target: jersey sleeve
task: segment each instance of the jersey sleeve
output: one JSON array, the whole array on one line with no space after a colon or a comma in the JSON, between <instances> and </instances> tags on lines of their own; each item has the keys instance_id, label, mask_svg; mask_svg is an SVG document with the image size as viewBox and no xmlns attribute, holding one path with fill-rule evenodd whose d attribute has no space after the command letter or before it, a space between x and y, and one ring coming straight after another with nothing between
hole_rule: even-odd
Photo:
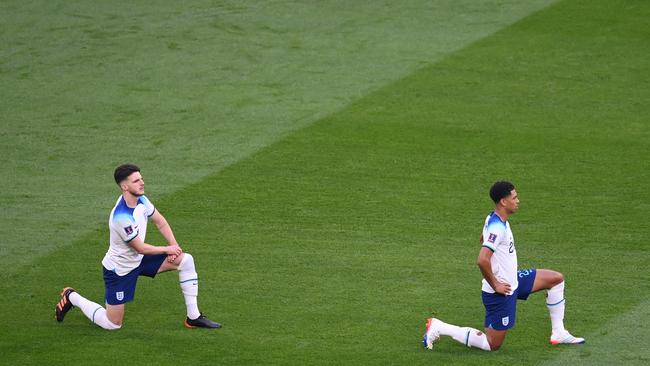
<instances>
[{"instance_id":1,"label":"jersey sleeve","mask_svg":"<svg viewBox=\"0 0 650 366\"><path fill-rule=\"evenodd\" d=\"M506 234L506 231L504 226L498 223L489 223L484 233L482 243L482 247L485 247L489 249L493 252L495 252L496 248L498 242L504 238Z\"/></svg>"},{"instance_id":2,"label":"jersey sleeve","mask_svg":"<svg viewBox=\"0 0 650 366\"><path fill-rule=\"evenodd\" d=\"M145 196L141 196L141 200L143 204L145 207L145 213L147 217L151 217L155 212L155 207L151 201Z\"/></svg>"},{"instance_id":3,"label":"jersey sleeve","mask_svg":"<svg viewBox=\"0 0 650 366\"><path fill-rule=\"evenodd\" d=\"M113 225L115 230L118 234L122 240L128 243L138 236L139 232L137 224L133 219L126 215L122 215L113 218Z\"/></svg>"}]
</instances>

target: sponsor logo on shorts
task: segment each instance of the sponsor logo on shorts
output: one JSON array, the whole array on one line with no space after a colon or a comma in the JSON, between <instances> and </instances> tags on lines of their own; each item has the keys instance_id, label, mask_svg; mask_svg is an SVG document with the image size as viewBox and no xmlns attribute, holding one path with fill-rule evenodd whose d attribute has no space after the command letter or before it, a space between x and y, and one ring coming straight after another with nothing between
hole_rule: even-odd
<instances>
[{"instance_id":1,"label":"sponsor logo on shorts","mask_svg":"<svg viewBox=\"0 0 650 366\"><path fill-rule=\"evenodd\" d=\"M488 242L493 243L495 243L497 236L496 234L490 233L488 238Z\"/></svg>"},{"instance_id":2,"label":"sponsor logo on shorts","mask_svg":"<svg viewBox=\"0 0 650 366\"><path fill-rule=\"evenodd\" d=\"M503 326L507 326L509 323L509 317L504 317L503 316L502 321Z\"/></svg>"},{"instance_id":3,"label":"sponsor logo on shorts","mask_svg":"<svg viewBox=\"0 0 650 366\"><path fill-rule=\"evenodd\" d=\"M116 294L115 294L118 301L122 301L124 298L124 292L122 291L118 291L120 292L116 292Z\"/></svg>"}]
</instances>

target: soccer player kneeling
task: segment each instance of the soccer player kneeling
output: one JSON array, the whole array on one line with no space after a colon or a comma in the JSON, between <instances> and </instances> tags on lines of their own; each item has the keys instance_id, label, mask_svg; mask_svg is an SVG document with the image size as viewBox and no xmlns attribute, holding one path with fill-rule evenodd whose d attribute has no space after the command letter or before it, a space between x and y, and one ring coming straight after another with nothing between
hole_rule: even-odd
<instances>
[{"instance_id":1,"label":"soccer player kneeling","mask_svg":"<svg viewBox=\"0 0 650 366\"><path fill-rule=\"evenodd\" d=\"M477 262L483 276L482 298L486 313L484 325L485 333L469 327L460 327L445 323L435 318L428 319L423 340L424 347L433 349L433 344L441 336L449 336L466 346L479 348L487 351L499 349L504 341L507 331L515 325L517 300L526 300L531 293L548 289L546 302L550 313L552 328L550 344L581 344L585 342L584 338L574 337L564 327L564 278L561 273L546 269L532 269L518 270L517 257L513 236L508 220L509 216L518 210L519 199L513 183L501 181L491 186L490 195L495 204L495 210L486 217L481 240L482 245Z\"/></svg>"},{"instance_id":2,"label":"soccer player kneeling","mask_svg":"<svg viewBox=\"0 0 650 366\"><path fill-rule=\"evenodd\" d=\"M114 175L115 181L121 189L122 193L111 212L109 220L110 241L108 250L102 262L105 287L105 308L83 297L71 287L64 288L60 295L60 299L55 308L55 319L62 323L67 312L77 306L92 322L105 329L112 330L121 329L125 311L125 304L134 300L136 283L139 276L155 277L159 273L175 270L179 272L179 282L185 300L187 315L184 325L189 328L220 328L221 324L209 320L199 310L197 301L198 293L198 277L192 255L184 252L177 242L170 226L166 220L144 194L144 181L138 167L131 164L125 164L116 168ZM151 219L167 242L168 246L154 246L144 242L149 219Z\"/></svg>"}]
</instances>

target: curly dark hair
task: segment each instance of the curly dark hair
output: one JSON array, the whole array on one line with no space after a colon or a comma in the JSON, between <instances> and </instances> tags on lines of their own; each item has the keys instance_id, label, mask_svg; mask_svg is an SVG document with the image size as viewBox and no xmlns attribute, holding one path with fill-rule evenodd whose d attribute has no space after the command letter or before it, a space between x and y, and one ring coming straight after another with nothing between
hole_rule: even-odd
<instances>
[{"instance_id":1,"label":"curly dark hair","mask_svg":"<svg viewBox=\"0 0 650 366\"><path fill-rule=\"evenodd\" d=\"M501 199L508 197L515 188L515 186L511 182L505 181L499 181L494 183L490 189L490 196L496 205Z\"/></svg>"}]
</instances>

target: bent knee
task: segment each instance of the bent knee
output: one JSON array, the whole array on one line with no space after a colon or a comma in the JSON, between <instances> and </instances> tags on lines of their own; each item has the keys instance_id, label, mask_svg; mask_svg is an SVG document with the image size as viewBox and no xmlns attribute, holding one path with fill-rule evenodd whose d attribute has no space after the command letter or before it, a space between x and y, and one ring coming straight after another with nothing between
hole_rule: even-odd
<instances>
[{"instance_id":1,"label":"bent knee","mask_svg":"<svg viewBox=\"0 0 650 366\"><path fill-rule=\"evenodd\" d=\"M498 342L497 344L495 341L495 344L489 343L490 349L490 351L496 351L500 349L502 344L502 342Z\"/></svg>"},{"instance_id":2,"label":"bent knee","mask_svg":"<svg viewBox=\"0 0 650 366\"><path fill-rule=\"evenodd\" d=\"M563 273L552 270L546 269L539 269L538 274L541 288L545 288L549 289L563 282L564 278Z\"/></svg>"},{"instance_id":3,"label":"bent knee","mask_svg":"<svg viewBox=\"0 0 650 366\"><path fill-rule=\"evenodd\" d=\"M490 348L490 351L494 351L499 350L503 343L505 338L505 334L501 335L490 335L486 333L487 337L488 344Z\"/></svg>"},{"instance_id":4,"label":"bent knee","mask_svg":"<svg viewBox=\"0 0 650 366\"><path fill-rule=\"evenodd\" d=\"M123 312L118 312L110 311L110 310L106 312L106 319L113 325L118 329L122 326L123 322L124 315Z\"/></svg>"},{"instance_id":5,"label":"bent knee","mask_svg":"<svg viewBox=\"0 0 650 366\"><path fill-rule=\"evenodd\" d=\"M193 256L189 253L184 252L183 254L182 252L183 258L182 257L181 261L188 261L194 262L194 260Z\"/></svg>"},{"instance_id":6,"label":"bent knee","mask_svg":"<svg viewBox=\"0 0 650 366\"><path fill-rule=\"evenodd\" d=\"M195 265L193 256L189 253L183 253L181 258L178 263L178 269L179 271L186 270L190 270L194 271Z\"/></svg>"}]
</instances>

